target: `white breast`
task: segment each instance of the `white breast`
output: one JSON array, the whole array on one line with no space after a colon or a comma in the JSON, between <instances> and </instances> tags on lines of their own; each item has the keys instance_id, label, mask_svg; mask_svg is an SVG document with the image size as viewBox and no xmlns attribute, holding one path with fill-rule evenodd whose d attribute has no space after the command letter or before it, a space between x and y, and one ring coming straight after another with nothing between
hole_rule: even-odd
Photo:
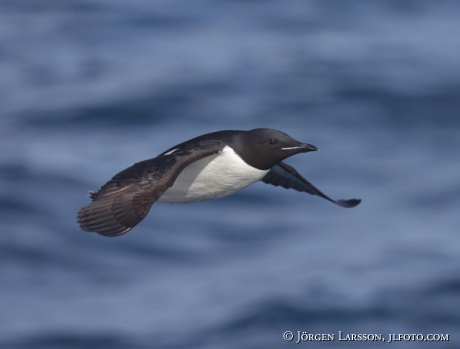
<instances>
[{"instance_id":1,"label":"white breast","mask_svg":"<svg viewBox=\"0 0 460 349\"><path fill-rule=\"evenodd\" d=\"M207 157L195 162L182 171L172 187L167 190L159 199L158 202L173 203L185 203L196 202L214 199L229 195L254 183L264 177L268 170L260 170L252 167L245 163L229 146L225 146L223 150L218 154Z\"/></svg>"}]
</instances>

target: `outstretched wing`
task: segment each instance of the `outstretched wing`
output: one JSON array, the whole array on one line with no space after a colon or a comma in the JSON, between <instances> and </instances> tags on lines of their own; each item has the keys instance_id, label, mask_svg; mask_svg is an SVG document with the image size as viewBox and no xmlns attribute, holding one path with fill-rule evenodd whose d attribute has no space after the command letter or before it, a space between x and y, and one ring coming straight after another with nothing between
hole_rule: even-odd
<instances>
[{"instance_id":1,"label":"outstretched wing","mask_svg":"<svg viewBox=\"0 0 460 349\"><path fill-rule=\"evenodd\" d=\"M172 186L182 170L192 163L205 157L218 153L224 148L225 144L218 140L203 140L177 148L174 152L167 152L160 155L155 158L139 162L120 172L96 192L90 192L93 202L80 210L78 214L78 222L83 230L95 232L105 236L116 236L126 233L141 221L148 213L152 205L168 188Z\"/></svg>"},{"instance_id":2,"label":"outstretched wing","mask_svg":"<svg viewBox=\"0 0 460 349\"><path fill-rule=\"evenodd\" d=\"M361 199L339 200L334 200L328 197L303 177L292 167L282 162L281 162L270 169L270 170L261 180L266 183L276 186L281 186L287 189L294 189L301 192L306 192L313 195L317 195L326 199L340 206L348 208L357 206L361 201Z\"/></svg>"}]
</instances>

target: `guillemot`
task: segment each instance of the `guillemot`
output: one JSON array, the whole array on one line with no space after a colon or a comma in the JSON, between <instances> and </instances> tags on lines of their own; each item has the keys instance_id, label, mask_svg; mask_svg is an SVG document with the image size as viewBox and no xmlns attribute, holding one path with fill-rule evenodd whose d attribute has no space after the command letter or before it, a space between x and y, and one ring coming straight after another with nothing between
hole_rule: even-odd
<instances>
[{"instance_id":1,"label":"guillemot","mask_svg":"<svg viewBox=\"0 0 460 349\"><path fill-rule=\"evenodd\" d=\"M127 232L144 219L154 202L177 203L190 203L214 199L229 195L261 180L266 183L319 196L343 207L354 207L361 203L361 199L333 200L324 194L304 178L292 167L281 161L301 152L319 151L311 144L298 142L283 132L265 128L259 128L248 131L220 131L202 135L172 147L154 158L136 163L117 174L97 191L89 191L92 202L78 211L78 222L82 230L96 232L104 236L118 236Z\"/></svg>"}]
</instances>

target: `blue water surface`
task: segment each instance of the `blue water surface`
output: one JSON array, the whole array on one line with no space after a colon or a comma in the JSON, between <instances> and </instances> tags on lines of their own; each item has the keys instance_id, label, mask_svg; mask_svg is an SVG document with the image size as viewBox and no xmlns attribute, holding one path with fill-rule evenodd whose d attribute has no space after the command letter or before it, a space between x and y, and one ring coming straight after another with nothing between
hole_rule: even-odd
<instances>
[{"instance_id":1,"label":"blue water surface","mask_svg":"<svg viewBox=\"0 0 460 349\"><path fill-rule=\"evenodd\" d=\"M299 1L277 1L14 0L0 2L0 349L115 348L295 348L297 337L289 343L282 338L285 331L336 335L333 342L301 342L298 347L355 348L358 343L338 340L338 334L397 334L449 334L449 342L403 341L391 343L392 348L458 348L460 344L460 76L459 63L460 3L453 1ZM81 231L76 222L76 211L90 202L87 191L97 189L119 171L140 160L151 158L181 141L209 132L227 129L247 130L258 127L273 127L320 148L321 152L298 155L286 161L332 198L363 198L360 207L346 210L317 197L258 183L232 196L208 202L185 205L154 204L148 217L127 235L111 239ZM388 343L366 342L365 348L383 348Z\"/></svg>"}]
</instances>

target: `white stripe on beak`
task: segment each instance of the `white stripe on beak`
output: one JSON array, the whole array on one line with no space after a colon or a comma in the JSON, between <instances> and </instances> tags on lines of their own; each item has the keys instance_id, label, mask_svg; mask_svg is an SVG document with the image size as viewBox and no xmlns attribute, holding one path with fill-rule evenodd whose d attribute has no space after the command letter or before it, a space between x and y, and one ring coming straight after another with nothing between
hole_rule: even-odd
<instances>
[{"instance_id":1,"label":"white stripe on beak","mask_svg":"<svg viewBox=\"0 0 460 349\"><path fill-rule=\"evenodd\" d=\"M303 148L300 146L296 146L298 147L291 147L281 148L281 150L285 150L296 149Z\"/></svg>"}]
</instances>

